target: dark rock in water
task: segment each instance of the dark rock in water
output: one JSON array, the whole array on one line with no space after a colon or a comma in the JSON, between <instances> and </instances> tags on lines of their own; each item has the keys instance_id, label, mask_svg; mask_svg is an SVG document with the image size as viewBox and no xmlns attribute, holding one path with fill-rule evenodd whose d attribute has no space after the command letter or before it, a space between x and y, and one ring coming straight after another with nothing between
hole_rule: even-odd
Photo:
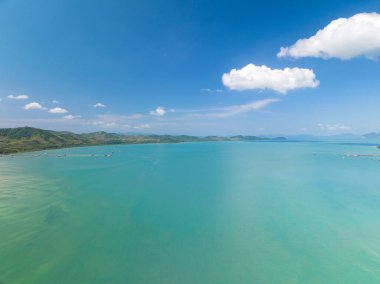
<instances>
[{"instance_id":1,"label":"dark rock in water","mask_svg":"<svg viewBox=\"0 0 380 284\"><path fill-rule=\"evenodd\" d=\"M57 206L50 206L46 211L45 215L44 222L49 225L54 225L65 217L66 213L61 207ZM1 284L1 281L0 283Z\"/></svg>"}]
</instances>

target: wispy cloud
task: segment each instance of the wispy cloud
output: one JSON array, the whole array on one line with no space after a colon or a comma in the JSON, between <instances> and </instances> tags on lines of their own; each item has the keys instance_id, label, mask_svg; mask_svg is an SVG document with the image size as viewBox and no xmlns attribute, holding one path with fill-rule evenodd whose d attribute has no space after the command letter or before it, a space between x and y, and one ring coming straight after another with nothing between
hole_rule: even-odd
<instances>
[{"instance_id":1,"label":"wispy cloud","mask_svg":"<svg viewBox=\"0 0 380 284\"><path fill-rule=\"evenodd\" d=\"M318 123L317 126L322 130L332 131L336 131L351 130L351 128L352 127L348 126L338 123L332 124L328 124Z\"/></svg>"},{"instance_id":2,"label":"wispy cloud","mask_svg":"<svg viewBox=\"0 0 380 284\"><path fill-rule=\"evenodd\" d=\"M99 120L101 121L93 121L89 123L93 125L93 126L97 126L103 128L120 129L129 129L132 127L128 124L124 124L115 122L111 122L103 121Z\"/></svg>"},{"instance_id":3,"label":"wispy cloud","mask_svg":"<svg viewBox=\"0 0 380 284\"><path fill-rule=\"evenodd\" d=\"M142 125L137 125L132 128L136 129L146 129L152 127L148 124L140 124Z\"/></svg>"},{"instance_id":4,"label":"wispy cloud","mask_svg":"<svg viewBox=\"0 0 380 284\"><path fill-rule=\"evenodd\" d=\"M67 115L63 117L64 119L71 120L79 118L81 118L81 116L79 115Z\"/></svg>"},{"instance_id":5,"label":"wispy cloud","mask_svg":"<svg viewBox=\"0 0 380 284\"><path fill-rule=\"evenodd\" d=\"M97 115L95 120L88 120L88 124L102 128L108 128L124 130L132 128L138 127L142 129L144 124L143 124L138 120L144 119L147 117L145 116L140 114L124 115L110 114L107 114L103 115ZM133 125L136 123L140 123L135 126Z\"/></svg>"},{"instance_id":6,"label":"wispy cloud","mask_svg":"<svg viewBox=\"0 0 380 284\"><path fill-rule=\"evenodd\" d=\"M260 110L268 106L268 105L281 101L278 99L273 98L271 99L266 99L255 101L240 105L235 105L212 109L212 110L202 114L197 114L197 116L203 116L213 118L211 117L218 118L224 118L234 116L243 113Z\"/></svg>"},{"instance_id":7,"label":"wispy cloud","mask_svg":"<svg viewBox=\"0 0 380 284\"><path fill-rule=\"evenodd\" d=\"M137 113L137 114L126 115L110 114L104 114L98 115L96 116L98 120L106 121L121 122L127 122L131 120L137 120L142 119L146 116Z\"/></svg>"},{"instance_id":8,"label":"wispy cloud","mask_svg":"<svg viewBox=\"0 0 380 284\"><path fill-rule=\"evenodd\" d=\"M29 96L24 94L20 94L22 95L11 95L7 96L7 98L15 100L25 100L29 98Z\"/></svg>"},{"instance_id":9,"label":"wispy cloud","mask_svg":"<svg viewBox=\"0 0 380 284\"><path fill-rule=\"evenodd\" d=\"M205 88L203 88L199 90L203 93L211 94L215 93L219 94L224 92L223 91L222 89L217 89L213 90L215 89Z\"/></svg>"}]
</instances>

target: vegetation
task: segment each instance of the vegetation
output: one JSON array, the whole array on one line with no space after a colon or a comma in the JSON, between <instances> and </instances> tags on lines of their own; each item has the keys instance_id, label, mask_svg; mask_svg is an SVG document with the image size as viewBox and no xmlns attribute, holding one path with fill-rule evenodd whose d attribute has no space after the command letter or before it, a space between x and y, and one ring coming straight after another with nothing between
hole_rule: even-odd
<instances>
[{"instance_id":1,"label":"vegetation","mask_svg":"<svg viewBox=\"0 0 380 284\"><path fill-rule=\"evenodd\" d=\"M83 146L108 145L117 144L134 144L157 143L171 143L192 142L215 141L248 141L267 140L267 139L254 136L240 136L224 137L214 136L200 137L184 135L172 136L174 135L127 135L103 132L98 132L82 134L77 134L69 132L60 132L40 129L29 127L21 127L19 128L10 128L0 129L0 154L7 154L32 151L63 148ZM275 139L285 140L285 138L280 137Z\"/></svg>"}]
</instances>

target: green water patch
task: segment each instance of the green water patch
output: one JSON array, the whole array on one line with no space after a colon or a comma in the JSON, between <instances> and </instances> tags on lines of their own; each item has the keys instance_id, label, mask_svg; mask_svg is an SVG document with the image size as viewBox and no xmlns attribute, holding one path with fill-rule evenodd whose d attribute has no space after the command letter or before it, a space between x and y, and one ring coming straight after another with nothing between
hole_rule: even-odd
<instances>
[{"instance_id":1,"label":"green water patch","mask_svg":"<svg viewBox=\"0 0 380 284\"><path fill-rule=\"evenodd\" d=\"M376 149L363 145L323 143L238 143L205 143L173 145L143 145L85 148L53 151L55 155L30 158L20 157L0 159L0 279L5 283L247 283L378 283L380 278L380 224L380 179L378 174L380 165L376 160L358 157L346 158L346 153L377 154ZM98 158L91 155L114 151L112 158ZM73 155L65 158L57 157L64 152Z\"/></svg>"}]
</instances>

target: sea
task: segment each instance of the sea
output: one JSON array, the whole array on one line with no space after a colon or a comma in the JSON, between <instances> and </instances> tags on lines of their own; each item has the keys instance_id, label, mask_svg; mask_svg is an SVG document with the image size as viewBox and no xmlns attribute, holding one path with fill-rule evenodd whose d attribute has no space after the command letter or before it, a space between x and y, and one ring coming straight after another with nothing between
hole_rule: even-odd
<instances>
[{"instance_id":1,"label":"sea","mask_svg":"<svg viewBox=\"0 0 380 284\"><path fill-rule=\"evenodd\" d=\"M65 149L27 153L0 157L0 284L43 284L147 283L178 284L300 283L304 284L319 283L380 283L380 150L373 144L330 142L278 142L213 142L169 144L123 145Z\"/></svg>"}]
</instances>

